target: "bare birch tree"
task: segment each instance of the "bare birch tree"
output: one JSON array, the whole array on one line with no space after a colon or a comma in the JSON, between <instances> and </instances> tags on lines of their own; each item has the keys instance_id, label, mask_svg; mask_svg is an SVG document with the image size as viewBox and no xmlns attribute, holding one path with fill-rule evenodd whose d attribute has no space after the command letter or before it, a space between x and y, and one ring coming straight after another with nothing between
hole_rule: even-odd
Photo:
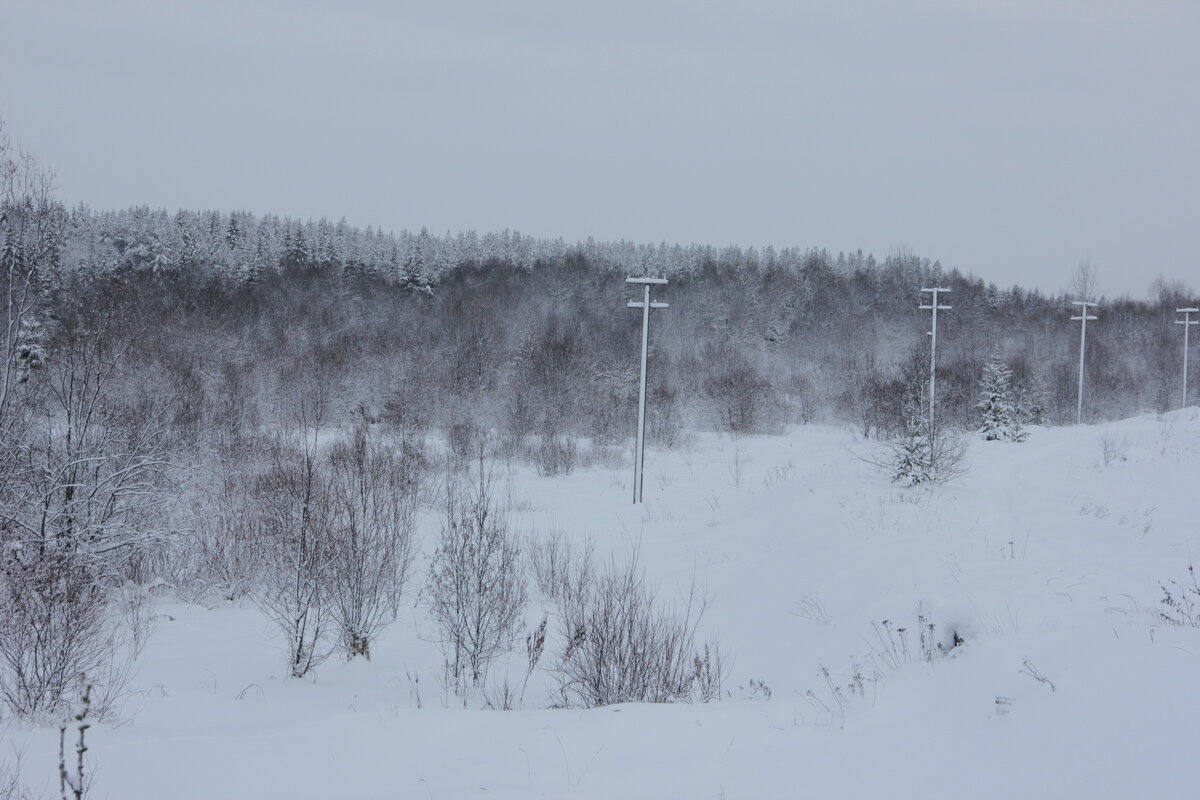
<instances>
[{"instance_id":1,"label":"bare birch tree","mask_svg":"<svg viewBox=\"0 0 1200 800\"><path fill-rule=\"evenodd\" d=\"M414 555L414 520L420 472L416 457L383 441L364 421L356 426L349 439L335 445L329 455L332 509L332 581L330 589L331 610L340 633L340 645L348 657L362 656L369 659L371 641L398 614L400 599Z\"/></svg>"},{"instance_id":2,"label":"bare birch tree","mask_svg":"<svg viewBox=\"0 0 1200 800\"><path fill-rule=\"evenodd\" d=\"M264 572L254 600L285 636L290 676L302 678L331 654L330 637L333 625L329 605L330 586L334 575L333 520L333 493L328 471L321 459L321 439L331 411L332 389L328 376L320 372L300 381L291 417L272 449L270 466L257 480L253 497L252 523L258 528L253 535L262 544Z\"/></svg>"}]
</instances>

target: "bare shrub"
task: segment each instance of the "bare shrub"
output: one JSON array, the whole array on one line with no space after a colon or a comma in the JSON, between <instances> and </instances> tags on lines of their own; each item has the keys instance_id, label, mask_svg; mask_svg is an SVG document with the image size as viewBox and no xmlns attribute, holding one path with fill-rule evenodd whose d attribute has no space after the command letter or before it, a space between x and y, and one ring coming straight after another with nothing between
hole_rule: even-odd
<instances>
[{"instance_id":1,"label":"bare shrub","mask_svg":"<svg viewBox=\"0 0 1200 800\"><path fill-rule=\"evenodd\" d=\"M625 456L624 451L620 446L601 443L594 441L582 452L579 461L580 467L587 469L598 468L616 469L623 465Z\"/></svg>"},{"instance_id":2,"label":"bare shrub","mask_svg":"<svg viewBox=\"0 0 1200 800\"><path fill-rule=\"evenodd\" d=\"M497 503L494 471L481 455L475 467L466 475L450 482L446 491L444 515L437 548L432 558L426 593L431 614L439 626L446 655L446 669L457 693L465 697L469 689L483 687L490 664L500 655L511 649L526 605L526 587L519 546L509 530L506 512Z\"/></svg>"},{"instance_id":3,"label":"bare shrub","mask_svg":"<svg viewBox=\"0 0 1200 800\"><path fill-rule=\"evenodd\" d=\"M915 660L934 662L948 655L964 642L956 630L950 629L946 640L942 641L935 624L926 615L923 609L918 605L917 614L917 633L915 647L910 644L911 630L906 626L898 625L889 619L872 625L876 640L870 644L869 659L879 671L889 670L894 671Z\"/></svg>"},{"instance_id":4,"label":"bare shrub","mask_svg":"<svg viewBox=\"0 0 1200 800\"><path fill-rule=\"evenodd\" d=\"M545 649L548 619L548 615L543 615L540 624L528 634L525 641L527 660L527 666L519 700L523 701L529 680L540 661Z\"/></svg>"},{"instance_id":5,"label":"bare shrub","mask_svg":"<svg viewBox=\"0 0 1200 800\"><path fill-rule=\"evenodd\" d=\"M116 635L107 595L92 573L60 548L51 547L40 553L21 548L5 552L0 581L0 693L9 709L19 716L42 717L61 710L80 671L98 674L110 667L116 646Z\"/></svg>"},{"instance_id":6,"label":"bare shrub","mask_svg":"<svg viewBox=\"0 0 1200 800\"><path fill-rule=\"evenodd\" d=\"M819 625L829 625L832 619L818 593L804 595L796 605L793 614L809 620Z\"/></svg>"},{"instance_id":7,"label":"bare shrub","mask_svg":"<svg viewBox=\"0 0 1200 800\"><path fill-rule=\"evenodd\" d=\"M501 412L501 449L507 459L511 459L525 453L527 442L534 432L536 420L536 412L526 391L516 387L510 394Z\"/></svg>"},{"instance_id":8,"label":"bare shrub","mask_svg":"<svg viewBox=\"0 0 1200 800\"><path fill-rule=\"evenodd\" d=\"M841 400L842 407L852 416L864 439L879 435L891 426L888 397L889 383L879 366L874 352L868 351L864 356L855 358L847 363L844 369L845 387Z\"/></svg>"},{"instance_id":9,"label":"bare shrub","mask_svg":"<svg viewBox=\"0 0 1200 800\"><path fill-rule=\"evenodd\" d=\"M15 750L11 763L0 762L0 800L40 800L45 797L44 792L36 792L21 780L23 753L19 750ZM5 732L0 729L0 736Z\"/></svg>"},{"instance_id":10,"label":"bare shrub","mask_svg":"<svg viewBox=\"0 0 1200 800\"><path fill-rule=\"evenodd\" d=\"M0 701L18 716L42 720L63 711L79 672L95 676L95 713L105 717L114 712L123 697L136 660L151 630L152 606L146 590L130 583L116 589L103 586L80 561L53 549L37 554L17 549L4 553L0 562Z\"/></svg>"},{"instance_id":11,"label":"bare shrub","mask_svg":"<svg viewBox=\"0 0 1200 800\"><path fill-rule=\"evenodd\" d=\"M1106 468L1117 461L1125 462L1128 458L1130 444L1127 437L1113 435L1105 435L1098 440L1103 464Z\"/></svg>"},{"instance_id":12,"label":"bare shrub","mask_svg":"<svg viewBox=\"0 0 1200 800\"><path fill-rule=\"evenodd\" d=\"M554 529L546 537L530 537L527 549L529 565L538 589L547 598L558 604L572 591L579 592L589 585L594 574L593 561L593 545L589 539L577 549L561 530Z\"/></svg>"},{"instance_id":13,"label":"bare shrub","mask_svg":"<svg viewBox=\"0 0 1200 800\"><path fill-rule=\"evenodd\" d=\"M446 430L446 439L450 461L455 468L459 468L471 462L485 445L488 434L472 418L464 417L452 423Z\"/></svg>"},{"instance_id":14,"label":"bare shrub","mask_svg":"<svg viewBox=\"0 0 1200 800\"><path fill-rule=\"evenodd\" d=\"M255 602L285 636L290 675L302 678L330 654L328 642L332 622L326 602L333 569L331 526L331 492L328 476L318 460L317 435L305 428L297 440L280 439L273 448L271 465L255 482L253 494L255 503L254 536L262 543L264 571L254 596Z\"/></svg>"},{"instance_id":15,"label":"bare shrub","mask_svg":"<svg viewBox=\"0 0 1200 800\"><path fill-rule=\"evenodd\" d=\"M370 656L370 642L398 613L400 600L414 553L414 517L420 474L418 463L402 450L379 440L365 423L357 425L348 441L339 442L330 452L332 517L332 583L330 589L331 610L340 634L341 647L348 656Z\"/></svg>"},{"instance_id":16,"label":"bare shrub","mask_svg":"<svg viewBox=\"0 0 1200 800\"><path fill-rule=\"evenodd\" d=\"M539 475L545 477L569 474L575 470L578 457L578 448L573 439L565 436L553 434L543 434L538 437L531 454Z\"/></svg>"},{"instance_id":17,"label":"bare shrub","mask_svg":"<svg viewBox=\"0 0 1200 800\"><path fill-rule=\"evenodd\" d=\"M211 471L213 482L195 490L196 506L192 515L195 521L185 545L175 554L172 561L177 585L196 599L209 599L215 596L225 601L234 601L252 594L260 582L263 569L264 549L256 535L262 528L254 522L260 507L253 496L256 472L241 461L230 458L220 460ZM243 447L252 452L272 445L253 439L240 439Z\"/></svg>"},{"instance_id":18,"label":"bare shrub","mask_svg":"<svg viewBox=\"0 0 1200 800\"><path fill-rule=\"evenodd\" d=\"M681 443L684 426L684 408L677 389L662 379L648 390L647 415L646 423L648 440L671 450Z\"/></svg>"},{"instance_id":19,"label":"bare shrub","mask_svg":"<svg viewBox=\"0 0 1200 800\"><path fill-rule=\"evenodd\" d=\"M770 380L764 376L750 363L737 355L727 353L716 356L712 373L703 381L702 389L712 405L720 430L734 434L744 434L763 431L777 426L779 419L778 399L773 390Z\"/></svg>"},{"instance_id":20,"label":"bare shrub","mask_svg":"<svg viewBox=\"0 0 1200 800\"><path fill-rule=\"evenodd\" d=\"M407 439L422 438L429 424L427 409L431 406L429 399L430 392L424 384L431 382L429 377L414 369L396 381L386 394L380 414L381 421Z\"/></svg>"},{"instance_id":21,"label":"bare shrub","mask_svg":"<svg viewBox=\"0 0 1200 800\"><path fill-rule=\"evenodd\" d=\"M1183 581L1172 580L1165 584L1159 583L1164 595L1160 602L1162 606L1159 617L1170 624L1200 628L1200 583L1193 565L1189 564L1187 577Z\"/></svg>"},{"instance_id":22,"label":"bare shrub","mask_svg":"<svg viewBox=\"0 0 1200 800\"><path fill-rule=\"evenodd\" d=\"M611 563L601 573L575 568L557 603L561 644L555 669L563 705L591 707L627 702L708 701L719 698L722 679L721 652L714 642L698 647L695 633L707 606L693 584L681 606L662 604L646 582L635 555L624 567Z\"/></svg>"}]
</instances>

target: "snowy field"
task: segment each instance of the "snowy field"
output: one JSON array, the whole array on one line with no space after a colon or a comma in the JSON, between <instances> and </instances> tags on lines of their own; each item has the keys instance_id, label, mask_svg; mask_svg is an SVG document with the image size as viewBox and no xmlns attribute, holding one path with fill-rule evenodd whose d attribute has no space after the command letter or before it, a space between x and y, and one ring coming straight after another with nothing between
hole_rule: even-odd
<instances>
[{"instance_id":1,"label":"snowy field","mask_svg":"<svg viewBox=\"0 0 1200 800\"><path fill-rule=\"evenodd\" d=\"M251 604L207 608L161 599L158 624L141 660L123 721L99 724L88 734L97 772L93 797L116 800L254 798L663 798L1187 798L1200 793L1193 757L1200 732L1200 629L1167 624L1160 616L1161 583L1184 579L1197 538L1196 499L1200 474L1200 409L1100 425L1034 430L1024 444L972 442L965 477L934 491L896 489L882 471L862 459L872 448L848 430L809 425L775 438L699 437L681 450L648 454L645 507L630 506L629 469L592 469L553 479L516 469L505 477L515 528L527 534L560 530L573 541L593 540L599 555L638 553L662 599L680 597L694 577L713 600L702 633L717 635L727 654L723 700L705 705L621 705L590 710L553 709L552 675L536 670L516 711L485 710L477 698L467 710L440 682L442 655L417 594L425 565L419 561L405 612L377 643L371 662L326 661L311 680L285 680L284 656L261 613ZM2 756L22 748L25 781L57 797L57 730L9 728ZM493 668L492 680L524 681L526 655L519 641L509 664ZM541 620L544 599L532 588L527 630ZM934 627L923 658L920 616ZM425 555L438 518L424 519Z\"/></svg>"}]
</instances>

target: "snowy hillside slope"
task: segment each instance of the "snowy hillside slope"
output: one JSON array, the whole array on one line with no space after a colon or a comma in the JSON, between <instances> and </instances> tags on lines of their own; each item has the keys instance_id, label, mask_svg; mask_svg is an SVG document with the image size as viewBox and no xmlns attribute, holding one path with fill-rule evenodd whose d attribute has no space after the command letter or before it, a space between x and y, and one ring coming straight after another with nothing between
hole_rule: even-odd
<instances>
[{"instance_id":1,"label":"snowy hillside slope","mask_svg":"<svg viewBox=\"0 0 1200 800\"><path fill-rule=\"evenodd\" d=\"M98 724L91 735L98 798L523 798L1075 798L1190 797L1200 790L1192 759L1200 726L1200 629L1168 625L1160 617L1161 582L1184 579L1193 549L1200 554L1196 500L1200 463L1200 408L1101 425L1033 430L1026 443L972 442L965 477L935 491L897 489L867 460L873 446L842 429L808 426L775 438L699 438L684 450L648 454L645 508L631 506L628 470L591 470L551 479L516 470L509 478L515 528L594 541L599 555L623 558L634 551L663 599L680 598L694 578L712 598L703 633L717 635L727 653L726 698L713 704L553 709L552 676L536 672L517 711L465 709L439 685L441 654L417 596L377 644L371 662L326 662L312 680L286 680L282 652L268 645L267 623L253 606L207 608L163 600L163 618L144 654L124 725ZM12 728L3 735L24 752L25 780L56 790L57 731ZM512 683L523 681L525 654L519 644L507 669ZM920 615L931 626L932 660L922 659ZM543 599L531 590L530 626L540 619Z\"/></svg>"}]
</instances>

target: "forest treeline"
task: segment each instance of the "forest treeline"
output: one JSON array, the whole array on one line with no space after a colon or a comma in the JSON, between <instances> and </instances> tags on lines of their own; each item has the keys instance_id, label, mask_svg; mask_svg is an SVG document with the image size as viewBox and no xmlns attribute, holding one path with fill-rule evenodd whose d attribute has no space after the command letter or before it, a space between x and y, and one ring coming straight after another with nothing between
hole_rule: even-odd
<instances>
[{"instance_id":1,"label":"forest treeline","mask_svg":"<svg viewBox=\"0 0 1200 800\"><path fill-rule=\"evenodd\" d=\"M784 424L811 421L852 422L868 433L890 423L902 365L925 345L928 315L917 310L923 285L948 286L953 311L942 314L939 342L939 403L952 423L974 426L976 390L986 361L996 353L1012 368L1016 390L1038 423L1073 420L1078 337L1068 297L994 285L907 253L884 258L815 250L658 246L534 239L516 234L389 234L321 221L305 222L237 212L91 211L82 207L65 214L60 257L53 272L42 329L51 342L56 317L73 304L112 317L137 334L129 356L172 403L172 419L182 433L263 422L278 389L306 372L331 383L342 414L361 413L420 429L472 426L495 431L515 446L531 438L581 437L612 444L631 434L635 400L638 315L626 310L626 274L664 275L672 282L659 292L672 308L655 313L652 328L650 441L671 445L683 430L776 431ZM1160 282L1154 301L1106 301L1089 333L1087 419L1098 420L1173 407L1178 398L1179 345L1173 309L1192 300L1180 286Z\"/></svg>"}]
</instances>

